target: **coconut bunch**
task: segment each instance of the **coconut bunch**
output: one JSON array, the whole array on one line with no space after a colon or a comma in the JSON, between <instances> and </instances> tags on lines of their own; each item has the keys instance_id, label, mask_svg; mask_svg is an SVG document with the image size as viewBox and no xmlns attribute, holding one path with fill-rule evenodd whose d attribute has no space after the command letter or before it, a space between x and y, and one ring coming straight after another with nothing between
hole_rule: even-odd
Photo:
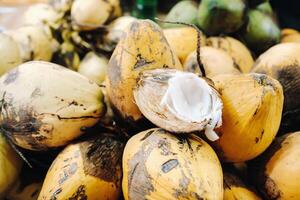
<instances>
[{"instance_id":1,"label":"coconut bunch","mask_svg":"<svg viewBox=\"0 0 300 200\"><path fill-rule=\"evenodd\" d=\"M197 25L206 35L217 37L221 35L230 36L234 36L238 39L243 41L253 52L260 54L272 46L280 42L280 30L278 25L275 20L275 15L268 0L264 1L242 0L205 0L198 3L195 1L186 0L184 1L180 1L175 5L174 5L165 18L166 21L181 22ZM182 28L177 24L163 24L162 26L167 29ZM241 69L249 72L249 63L245 63L246 65ZM243 51L234 55L242 54L244 53ZM240 45L233 42L236 45Z\"/></svg>"}]
</instances>

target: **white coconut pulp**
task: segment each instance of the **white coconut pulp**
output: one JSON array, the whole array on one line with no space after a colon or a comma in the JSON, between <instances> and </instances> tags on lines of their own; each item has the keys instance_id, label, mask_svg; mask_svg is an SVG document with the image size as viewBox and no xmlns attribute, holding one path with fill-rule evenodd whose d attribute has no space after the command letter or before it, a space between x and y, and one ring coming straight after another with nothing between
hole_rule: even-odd
<instances>
[{"instance_id":1,"label":"white coconut pulp","mask_svg":"<svg viewBox=\"0 0 300 200\"><path fill-rule=\"evenodd\" d=\"M139 85L134 92L136 102L143 115L153 123L167 130L175 132L189 132L205 130L205 133L209 140L214 141L218 139L218 135L214 132L214 128L219 127L222 123L222 102L216 90L207 83L205 79L199 77L195 74L181 71L160 69L161 70L153 70L153 77L151 77L151 71L146 72L139 82ZM161 73L160 78L154 77ZM156 97L160 100L155 100Z\"/></svg>"}]
</instances>

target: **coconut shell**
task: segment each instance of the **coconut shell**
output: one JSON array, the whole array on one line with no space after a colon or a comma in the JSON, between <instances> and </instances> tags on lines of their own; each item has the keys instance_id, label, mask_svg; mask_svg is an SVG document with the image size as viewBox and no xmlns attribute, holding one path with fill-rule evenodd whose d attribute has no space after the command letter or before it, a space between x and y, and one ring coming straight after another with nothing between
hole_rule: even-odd
<instances>
[{"instance_id":1,"label":"coconut shell","mask_svg":"<svg viewBox=\"0 0 300 200\"><path fill-rule=\"evenodd\" d=\"M211 78L214 76L222 74L238 74L240 73L239 69L237 69L233 59L232 58L229 54L223 51L213 47L206 47L206 46L201 48L200 53L201 63L202 61L206 74L207 78ZM197 55L196 51L193 51L187 58L184 63L184 70L190 72L201 74L199 66L197 62Z\"/></svg>"},{"instance_id":2,"label":"coconut shell","mask_svg":"<svg viewBox=\"0 0 300 200\"><path fill-rule=\"evenodd\" d=\"M265 199L281 199L298 200L300 195L299 189L300 185L299 178L300 180L300 162L298 158L300 153L299 147L300 137L300 132L295 132L280 137L276 139L270 147L259 157L251 162L249 166L250 166L251 177L253 181L256 185L258 190L264 195Z\"/></svg>"},{"instance_id":3,"label":"coconut shell","mask_svg":"<svg viewBox=\"0 0 300 200\"><path fill-rule=\"evenodd\" d=\"M1 123L1 127L5 134L17 145L30 150L44 150L52 147L56 147L65 145L83 133L85 128L92 126L102 117L105 112L105 107L103 101L103 95L99 86L78 73L58 65L46 62L36 61L23 64L12 70L1 77L0 82L0 93L2 104L0 115Z\"/></svg>"},{"instance_id":4,"label":"coconut shell","mask_svg":"<svg viewBox=\"0 0 300 200\"><path fill-rule=\"evenodd\" d=\"M66 147L58 156L54 161L49 169L42 187L38 200L51 199L78 199L101 200L105 199L110 200L117 200L121 194L121 183L122 171L121 166L124 143L120 141L114 136L105 134L100 134L97 138L78 143L72 144Z\"/></svg>"},{"instance_id":5,"label":"coconut shell","mask_svg":"<svg viewBox=\"0 0 300 200\"><path fill-rule=\"evenodd\" d=\"M234 62L234 66L240 71L244 73L249 73L254 63L251 53L247 47L237 39L230 37L226 36L228 37L211 37L207 38L206 43L206 45L226 51L232 58Z\"/></svg>"},{"instance_id":6,"label":"coconut shell","mask_svg":"<svg viewBox=\"0 0 300 200\"><path fill-rule=\"evenodd\" d=\"M123 157L123 181L122 186L125 200L135 200L146 199L157 200L198 199L212 199L219 200L223 199L223 180L222 171L219 160L210 146L205 142L199 138L181 136L181 137L173 135L161 129L150 129L133 136L126 145Z\"/></svg>"},{"instance_id":7,"label":"coconut shell","mask_svg":"<svg viewBox=\"0 0 300 200\"><path fill-rule=\"evenodd\" d=\"M283 87L284 95L285 98L280 131L286 133L292 131L296 131L300 129L300 78L300 58L299 54L300 50L300 44L294 43L286 43L277 45L271 48L259 57L255 63L253 70L253 72L266 74L276 79L280 82Z\"/></svg>"},{"instance_id":8,"label":"coconut shell","mask_svg":"<svg viewBox=\"0 0 300 200\"><path fill-rule=\"evenodd\" d=\"M283 104L283 92L280 83L276 80L268 76L260 74L248 74L246 75L221 75L213 78L216 87L220 93L223 104L223 124L217 131L221 135L219 140L214 143L215 146L219 155L223 161L232 162L243 162L254 158L263 152L271 143L277 133L280 123Z\"/></svg>"},{"instance_id":9,"label":"coconut shell","mask_svg":"<svg viewBox=\"0 0 300 200\"><path fill-rule=\"evenodd\" d=\"M136 85L140 73L146 70L161 68L173 68L182 70L182 67L176 55L170 47L159 26L150 20L136 20L130 24L125 31L124 36L119 42L110 59L108 69L107 83L106 83L108 95L113 107L120 114L123 119L131 121L136 121L142 119L142 114L134 102L133 89Z\"/></svg>"},{"instance_id":10,"label":"coconut shell","mask_svg":"<svg viewBox=\"0 0 300 200\"><path fill-rule=\"evenodd\" d=\"M187 56L192 52L196 50L198 42L197 41L198 37L197 36L197 32L194 28L188 27L179 27L177 28L172 28L166 29L164 30L164 34L167 40L171 47L175 52L178 57L182 63L186 60ZM201 39L200 37L201 46L206 44L205 43L205 36L201 31Z\"/></svg>"}]
</instances>

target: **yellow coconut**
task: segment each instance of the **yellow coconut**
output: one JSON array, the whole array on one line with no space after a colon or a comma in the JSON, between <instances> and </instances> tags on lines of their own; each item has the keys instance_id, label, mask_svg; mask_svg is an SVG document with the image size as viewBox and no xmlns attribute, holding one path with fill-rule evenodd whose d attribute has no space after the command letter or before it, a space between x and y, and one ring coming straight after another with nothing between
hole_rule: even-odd
<instances>
[{"instance_id":1,"label":"yellow coconut","mask_svg":"<svg viewBox=\"0 0 300 200\"><path fill-rule=\"evenodd\" d=\"M280 82L283 87L285 100L284 99L283 117L281 125L281 129L283 132L298 131L300 127L300 91L300 78L299 80L300 72L300 58L299 54L300 50L300 44L296 43L282 43L284 44L279 44L271 48L260 56L257 60L254 66L252 71L256 73L261 73L266 74L276 79Z\"/></svg>"},{"instance_id":2,"label":"yellow coconut","mask_svg":"<svg viewBox=\"0 0 300 200\"><path fill-rule=\"evenodd\" d=\"M18 154L17 154L7 141L5 137L4 137L2 133L0 133L0 199L3 199L8 191L13 185L14 183L17 179L22 166L22 161Z\"/></svg>"},{"instance_id":3,"label":"yellow coconut","mask_svg":"<svg viewBox=\"0 0 300 200\"><path fill-rule=\"evenodd\" d=\"M34 61L23 64L3 75L0 80L0 92L2 107L0 114L1 123L1 127L5 134L16 144L24 148L34 150L43 150L52 147L56 147L65 145L75 138L84 133L82 129L92 126L102 117L105 112L105 107L103 101L103 95L100 88L96 83L77 73L61 66L51 63L39 61Z\"/></svg>"},{"instance_id":4,"label":"yellow coconut","mask_svg":"<svg viewBox=\"0 0 300 200\"><path fill-rule=\"evenodd\" d=\"M211 46L226 51L232 58L234 62L235 67L239 69L241 72L246 73L250 72L251 69L254 63L254 61L250 52L248 48L242 43L238 40L234 38L226 36L227 37L210 37L206 39L206 44L207 46Z\"/></svg>"},{"instance_id":5,"label":"yellow coconut","mask_svg":"<svg viewBox=\"0 0 300 200\"><path fill-rule=\"evenodd\" d=\"M167 40L171 47L175 52L178 57L181 61L182 63L186 60L187 56L197 48L197 32L194 28L188 27L180 27L176 28L164 29L164 34ZM205 35L201 33L201 45L205 45Z\"/></svg>"},{"instance_id":6,"label":"yellow coconut","mask_svg":"<svg viewBox=\"0 0 300 200\"><path fill-rule=\"evenodd\" d=\"M243 162L254 158L260 154L270 145L278 131L280 123L283 104L283 93L281 85L277 80L262 74L243 74L241 75L220 75L213 78L216 87L220 93L223 104L223 124L217 131L221 135L219 140L215 142L215 146L218 151L219 155L224 161L231 162Z\"/></svg>"},{"instance_id":7,"label":"yellow coconut","mask_svg":"<svg viewBox=\"0 0 300 200\"><path fill-rule=\"evenodd\" d=\"M59 199L78 199L101 200L105 199L108 200L117 200L121 194L121 183L122 171L121 167L122 159L122 153L124 145L123 142L119 141L116 137L111 135L102 134L96 138L67 146L58 156L54 161L49 169L42 187L38 200Z\"/></svg>"},{"instance_id":8,"label":"yellow coconut","mask_svg":"<svg viewBox=\"0 0 300 200\"><path fill-rule=\"evenodd\" d=\"M300 194L300 181L300 160L298 159L300 154L299 144L300 142L300 132L295 132L281 137L276 139L266 152L252 162L250 166L251 172L251 176L253 180L257 184L257 188L265 195L265 199L299 200Z\"/></svg>"},{"instance_id":9,"label":"yellow coconut","mask_svg":"<svg viewBox=\"0 0 300 200\"><path fill-rule=\"evenodd\" d=\"M107 74L108 60L106 57L102 56L100 56L92 52L89 52L89 53L85 55L78 68L78 72L91 80L95 81L96 83L100 85L106 78Z\"/></svg>"},{"instance_id":10,"label":"yellow coconut","mask_svg":"<svg viewBox=\"0 0 300 200\"><path fill-rule=\"evenodd\" d=\"M18 44L9 36L3 33L0 33L0 75L4 74L5 73L18 65L22 63L20 52L18 48Z\"/></svg>"},{"instance_id":11,"label":"yellow coconut","mask_svg":"<svg viewBox=\"0 0 300 200\"><path fill-rule=\"evenodd\" d=\"M139 200L143 199L154 200L171 200L208 199L219 200L223 199L223 178L220 163L215 153L207 143L199 138L193 137L188 138L184 136L179 136L173 135L161 129L150 129L133 136L126 145L123 157L123 177L122 186L125 200Z\"/></svg>"},{"instance_id":12,"label":"yellow coconut","mask_svg":"<svg viewBox=\"0 0 300 200\"><path fill-rule=\"evenodd\" d=\"M159 26L150 20L136 20L130 24L125 32L125 34L118 44L109 62L107 84L107 90L110 100L117 111L121 114L123 118L130 119L134 121L141 119L142 115L135 103L134 100L132 91L135 86L140 73L145 70L161 68L168 68L183 69L177 57L168 44Z\"/></svg>"},{"instance_id":13,"label":"yellow coconut","mask_svg":"<svg viewBox=\"0 0 300 200\"><path fill-rule=\"evenodd\" d=\"M224 172L224 196L223 200L262 200L250 187L246 186L242 180L239 177L232 173L226 172Z\"/></svg>"},{"instance_id":14,"label":"yellow coconut","mask_svg":"<svg viewBox=\"0 0 300 200\"><path fill-rule=\"evenodd\" d=\"M210 47L202 47L200 51L200 55L201 61L204 66L206 74L206 76L210 78L217 75L222 74L239 74L240 72L235 66L233 59L225 52L216 48ZM197 55L196 51L193 51L187 58L184 63L184 70L190 72L201 74L199 66L197 62Z\"/></svg>"}]
</instances>

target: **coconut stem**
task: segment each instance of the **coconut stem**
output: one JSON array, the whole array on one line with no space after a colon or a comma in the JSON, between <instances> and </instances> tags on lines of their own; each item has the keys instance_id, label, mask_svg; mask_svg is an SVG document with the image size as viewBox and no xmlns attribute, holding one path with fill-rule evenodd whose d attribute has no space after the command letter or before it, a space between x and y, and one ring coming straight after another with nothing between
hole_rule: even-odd
<instances>
[{"instance_id":1,"label":"coconut stem","mask_svg":"<svg viewBox=\"0 0 300 200\"><path fill-rule=\"evenodd\" d=\"M198 64L203 77L206 77L206 74L204 66L201 60L200 52L201 48L201 32L200 30L196 25L182 22L175 22L162 20L158 18L154 18L158 21L164 23L175 24L188 26L195 29L197 32L197 52L196 50L197 56L197 62Z\"/></svg>"}]
</instances>

